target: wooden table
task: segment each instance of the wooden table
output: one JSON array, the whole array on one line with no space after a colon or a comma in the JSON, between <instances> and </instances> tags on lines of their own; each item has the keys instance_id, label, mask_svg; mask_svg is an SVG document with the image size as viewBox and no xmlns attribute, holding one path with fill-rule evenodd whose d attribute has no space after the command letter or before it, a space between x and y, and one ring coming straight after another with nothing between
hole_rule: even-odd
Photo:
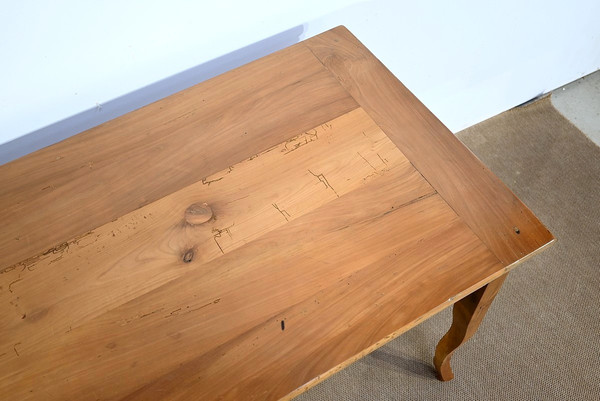
<instances>
[{"instance_id":1,"label":"wooden table","mask_svg":"<svg viewBox=\"0 0 600 401\"><path fill-rule=\"evenodd\" d=\"M528 208L465 147L345 27L339 27L227 73L0 167L0 310L0 400L280 399L297 395L453 303L455 322L437 347L434 363L442 380L453 378L448 361L453 351L473 334L507 274L516 264L555 240Z\"/></svg>"}]
</instances>

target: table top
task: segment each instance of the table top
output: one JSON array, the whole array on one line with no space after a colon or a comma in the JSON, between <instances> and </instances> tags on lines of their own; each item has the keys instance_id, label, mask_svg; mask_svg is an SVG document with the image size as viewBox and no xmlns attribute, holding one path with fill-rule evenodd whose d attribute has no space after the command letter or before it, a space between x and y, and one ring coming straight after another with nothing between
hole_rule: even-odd
<instances>
[{"instance_id":1,"label":"table top","mask_svg":"<svg viewBox=\"0 0 600 401\"><path fill-rule=\"evenodd\" d=\"M555 239L525 205L467 149L344 27L339 27L227 73L0 167L0 313L0 399L276 399L293 397L514 267L518 262L551 243Z\"/></svg>"}]
</instances>

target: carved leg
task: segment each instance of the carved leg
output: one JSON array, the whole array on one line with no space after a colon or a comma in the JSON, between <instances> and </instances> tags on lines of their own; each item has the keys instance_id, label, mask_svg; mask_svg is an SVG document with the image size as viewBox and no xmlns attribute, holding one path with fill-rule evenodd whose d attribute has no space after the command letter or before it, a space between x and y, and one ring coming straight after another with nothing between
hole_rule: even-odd
<instances>
[{"instance_id":1,"label":"carved leg","mask_svg":"<svg viewBox=\"0 0 600 401\"><path fill-rule=\"evenodd\" d=\"M504 275L455 303L453 307L453 321L449 330L440 341L437 346L434 359L434 365L437 372L438 379L445 381L451 380L454 376L450 364L450 360L453 352L475 334L488 309L503 283L507 275Z\"/></svg>"}]
</instances>

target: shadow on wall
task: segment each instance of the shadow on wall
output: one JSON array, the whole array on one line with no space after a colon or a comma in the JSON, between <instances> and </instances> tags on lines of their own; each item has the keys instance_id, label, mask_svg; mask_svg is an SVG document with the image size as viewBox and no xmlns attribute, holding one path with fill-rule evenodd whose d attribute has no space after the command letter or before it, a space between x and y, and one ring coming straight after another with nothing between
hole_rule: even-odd
<instances>
[{"instance_id":1,"label":"shadow on wall","mask_svg":"<svg viewBox=\"0 0 600 401\"><path fill-rule=\"evenodd\" d=\"M69 137L175 93L232 69L299 42L305 28L300 25L255 43L169 77L90 109L40 129L6 143L0 146L0 165L65 139Z\"/></svg>"}]
</instances>

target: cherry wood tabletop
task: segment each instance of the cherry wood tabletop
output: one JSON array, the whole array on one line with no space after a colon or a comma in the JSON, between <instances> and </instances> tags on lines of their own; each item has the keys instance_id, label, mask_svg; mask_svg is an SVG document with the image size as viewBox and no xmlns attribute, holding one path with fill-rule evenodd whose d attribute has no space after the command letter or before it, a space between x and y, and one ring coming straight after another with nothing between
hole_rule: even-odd
<instances>
[{"instance_id":1,"label":"cherry wood tabletop","mask_svg":"<svg viewBox=\"0 0 600 401\"><path fill-rule=\"evenodd\" d=\"M236 69L0 167L0 400L31 400L272 399L291 398L445 308L468 296L490 303L507 272L519 262L554 241L553 236L523 203L492 173L344 27L339 27ZM448 377L438 365L456 346L449 347L435 362L441 377Z\"/></svg>"}]
</instances>

